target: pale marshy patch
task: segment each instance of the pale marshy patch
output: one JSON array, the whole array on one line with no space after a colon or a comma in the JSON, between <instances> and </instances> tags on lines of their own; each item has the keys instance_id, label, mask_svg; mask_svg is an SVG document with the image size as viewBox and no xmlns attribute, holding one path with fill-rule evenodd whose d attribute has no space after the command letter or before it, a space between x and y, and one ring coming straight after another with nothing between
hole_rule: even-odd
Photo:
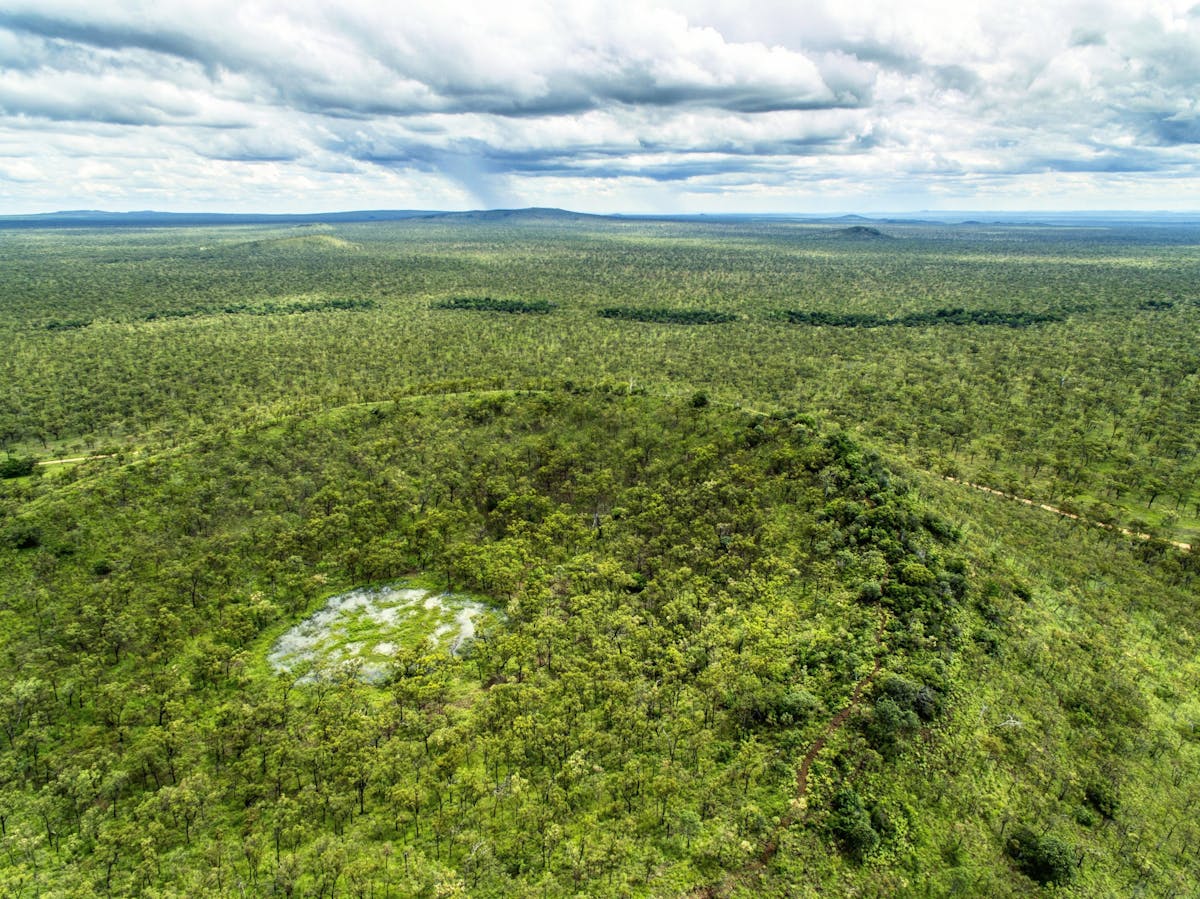
<instances>
[{"instance_id":1,"label":"pale marshy patch","mask_svg":"<svg viewBox=\"0 0 1200 899\"><path fill-rule=\"evenodd\" d=\"M329 598L324 606L280 636L271 647L266 660L275 671L286 672L301 667L310 669L301 679L308 682L352 663L357 663L361 678L371 682L383 681L393 657L399 649L429 642L435 650L457 656L475 635L478 619L491 611L485 604L465 596L396 584L375 588L361 588Z\"/></svg>"}]
</instances>

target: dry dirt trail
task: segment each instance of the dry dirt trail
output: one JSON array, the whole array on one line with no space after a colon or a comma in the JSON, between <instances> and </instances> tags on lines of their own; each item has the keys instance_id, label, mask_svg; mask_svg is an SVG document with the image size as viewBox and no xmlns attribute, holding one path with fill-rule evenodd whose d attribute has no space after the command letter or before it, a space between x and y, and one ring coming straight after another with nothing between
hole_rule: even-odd
<instances>
[{"instance_id":1,"label":"dry dirt trail","mask_svg":"<svg viewBox=\"0 0 1200 899\"><path fill-rule=\"evenodd\" d=\"M1013 494L1006 493L995 488L947 475L942 475L944 480L970 487L977 490L1019 502L1023 504L1057 514L1066 518L1142 540L1153 540L1154 536L1104 522L1093 520L1048 504L1043 503ZM709 401L714 405L724 406L753 415L768 417L770 413L734 403L719 401ZM1171 545L1185 552L1191 552L1194 545L1177 541L1165 541Z\"/></svg>"},{"instance_id":2,"label":"dry dirt trail","mask_svg":"<svg viewBox=\"0 0 1200 899\"><path fill-rule=\"evenodd\" d=\"M85 456L39 461L35 464L43 466L80 462L106 458L112 458L114 454L99 455Z\"/></svg>"},{"instance_id":3,"label":"dry dirt trail","mask_svg":"<svg viewBox=\"0 0 1200 899\"><path fill-rule=\"evenodd\" d=\"M947 475L942 475L944 480L965 486L997 496L1016 501L1028 506L1054 513L1066 518L1142 540L1152 540L1154 536L1115 525L1090 519L1047 504L1001 491L995 488ZM1174 541L1166 541L1171 545L1189 553L1193 548L1191 544Z\"/></svg>"}]
</instances>

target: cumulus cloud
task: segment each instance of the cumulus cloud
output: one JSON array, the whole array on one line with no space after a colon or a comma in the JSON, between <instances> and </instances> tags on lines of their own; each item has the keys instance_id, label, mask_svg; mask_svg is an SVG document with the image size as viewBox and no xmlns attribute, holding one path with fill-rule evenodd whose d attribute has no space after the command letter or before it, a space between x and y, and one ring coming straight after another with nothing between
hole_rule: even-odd
<instances>
[{"instance_id":1,"label":"cumulus cloud","mask_svg":"<svg viewBox=\"0 0 1200 899\"><path fill-rule=\"evenodd\" d=\"M722 0L517 0L502 5L453 0L396 5L364 0L332 5L309 0L117 0L104 4L67 0L9 0L0 12L0 177L14 206L172 203L175 207L247 209L550 204L592 208L802 208L816 198L851 205L994 202L1003 183L1029 204L1090 205L1110 192L1115 201L1164 206L1180 202L1180 180L1200 180L1200 12L1186 1L1131 5L1112 0L859 3L764 1L736 10Z\"/></svg>"}]
</instances>

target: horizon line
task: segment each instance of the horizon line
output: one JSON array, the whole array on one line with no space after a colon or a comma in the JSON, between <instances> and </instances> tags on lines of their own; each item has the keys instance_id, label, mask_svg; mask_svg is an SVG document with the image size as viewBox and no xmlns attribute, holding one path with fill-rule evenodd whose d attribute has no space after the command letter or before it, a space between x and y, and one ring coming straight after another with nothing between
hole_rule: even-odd
<instances>
[{"instance_id":1,"label":"horizon line","mask_svg":"<svg viewBox=\"0 0 1200 899\"><path fill-rule=\"evenodd\" d=\"M29 212L0 213L0 219L20 219L75 216L214 216L304 218L334 216L383 214L417 216L544 212L602 218L791 217L818 218L862 216L867 217L890 216L896 217L965 215L1028 216L1114 216L1119 215L1167 217L1200 216L1200 208L1186 210L1131 208L1082 209L1078 208L1030 209L952 208L894 209L837 209L818 211L714 211L596 212L550 206L499 206L487 207L425 209L408 207L345 208L291 212L268 210L243 211L188 209L83 209L57 209Z\"/></svg>"}]
</instances>

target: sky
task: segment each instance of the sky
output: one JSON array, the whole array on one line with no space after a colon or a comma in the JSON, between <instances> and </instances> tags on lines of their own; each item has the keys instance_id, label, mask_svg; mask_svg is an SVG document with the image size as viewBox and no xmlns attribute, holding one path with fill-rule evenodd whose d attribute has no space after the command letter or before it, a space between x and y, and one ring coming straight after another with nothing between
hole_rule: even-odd
<instances>
[{"instance_id":1,"label":"sky","mask_svg":"<svg viewBox=\"0 0 1200 899\"><path fill-rule=\"evenodd\" d=\"M309 212L363 209L462 209L554 206L593 212L854 212L936 210L1198 210L1200 199L1200 4L1195 0L1060 2L1054 0L769 2L614 0L337 0L3 0L0 4L0 215L74 209L257 212Z\"/></svg>"}]
</instances>

